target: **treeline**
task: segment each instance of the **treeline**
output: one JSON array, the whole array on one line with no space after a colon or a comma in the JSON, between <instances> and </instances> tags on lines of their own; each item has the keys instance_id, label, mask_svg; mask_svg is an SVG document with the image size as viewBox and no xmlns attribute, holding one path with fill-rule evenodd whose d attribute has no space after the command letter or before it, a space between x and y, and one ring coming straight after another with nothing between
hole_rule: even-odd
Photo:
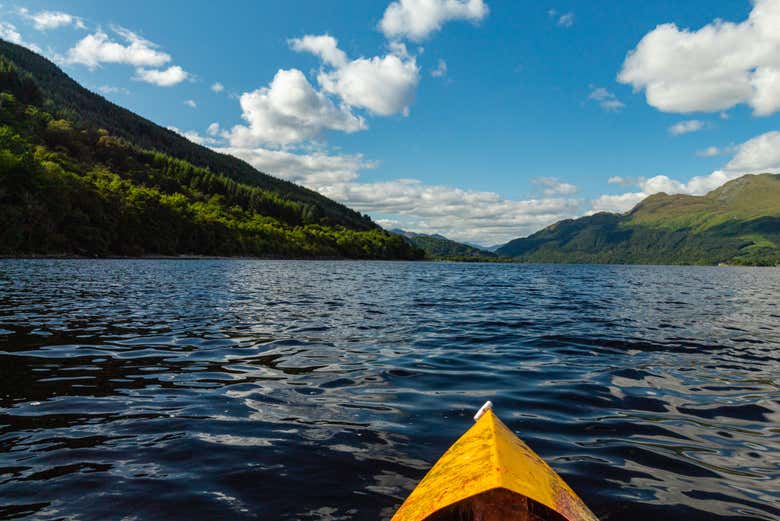
<instances>
[{"instance_id":1,"label":"treeline","mask_svg":"<svg viewBox=\"0 0 780 521\"><path fill-rule=\"evenodd\" d=\"M398 237L388 234L362 217L356 229L333 223L317 203L286 198L275 191L243 183L222 174L160 152L143 149L100 128L52 114L34 79L0 56L0 224L0 254L142 255L147 254L265 255L323 257L378 258L418 258L421 254Z\"/></svg>"}]
</instances>

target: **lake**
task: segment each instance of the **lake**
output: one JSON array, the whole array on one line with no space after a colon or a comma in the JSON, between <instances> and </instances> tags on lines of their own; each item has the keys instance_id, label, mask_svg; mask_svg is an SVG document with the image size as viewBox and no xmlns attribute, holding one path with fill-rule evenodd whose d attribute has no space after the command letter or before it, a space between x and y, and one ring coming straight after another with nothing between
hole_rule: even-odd
<instances>
[{"instance_id":1,"label":"lake","mask_svg":"<svg viewBox=\"0 0 780 521\"><path fill-rule=\"evenodd\" d=\"M473 412L489 398L503 421L556 469L602 520L696 520L779 519L780 499L780 268L664 267L318 261L206 260L0 260L0 518L73 519L387 519L448 445L471 425Z\"/></svg>"}]
</instances>

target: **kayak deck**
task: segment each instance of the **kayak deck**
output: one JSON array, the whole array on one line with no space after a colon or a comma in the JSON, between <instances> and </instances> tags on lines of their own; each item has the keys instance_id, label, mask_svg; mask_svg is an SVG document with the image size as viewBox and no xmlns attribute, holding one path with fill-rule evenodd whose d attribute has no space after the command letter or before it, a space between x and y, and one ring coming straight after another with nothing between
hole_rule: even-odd
<instances>
[{"instance_id":1,"label":"kayak deck","mask_svg":"<svg viewBox=\"0 0 780 521\"><path fill-rule=\"evenodd\" d=\"M391 521L439 521L462 520L487 521L520 520L525 521L599 521L569 486L543 460L509 430L491 410L487 409L471 428L449 448L412 492L393 517Z\"/></svg>"}]
</instances>

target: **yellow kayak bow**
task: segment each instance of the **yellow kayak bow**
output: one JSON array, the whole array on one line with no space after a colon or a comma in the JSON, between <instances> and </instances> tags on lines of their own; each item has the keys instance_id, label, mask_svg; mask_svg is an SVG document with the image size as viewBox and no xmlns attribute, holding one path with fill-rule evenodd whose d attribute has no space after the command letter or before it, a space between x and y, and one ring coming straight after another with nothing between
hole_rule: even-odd
<instances>
[{"instance_id":1,"label":"yellow kayak bow","mask_svg":"<svg viewBox=\"0 0 780 521\"><path fill-rule=\"evenodd\" d=\"M548 464L509 430L492 411L492 404L488 401L475 417L476 423L449 448L412 492L393 517L391 521L448 521L462 520L485 521L599 521L576 494Z\"/></svg>"}]
</instances>

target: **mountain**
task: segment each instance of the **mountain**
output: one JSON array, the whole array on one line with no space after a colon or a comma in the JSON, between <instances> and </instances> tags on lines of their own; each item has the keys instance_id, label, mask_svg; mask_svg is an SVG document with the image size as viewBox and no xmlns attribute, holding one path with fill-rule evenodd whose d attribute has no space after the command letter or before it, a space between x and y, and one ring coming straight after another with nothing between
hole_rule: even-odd
<instances>
[{"instance_id":1,"label":"mountain","mask_svg":"<svg viewBox=\"0 0 780 521\"><path fill-rule=\"evenodd\" d=\"M496 258L495 254L469 245L450 240L439 234L435 234L429 235L406 231L398 229L395 229L390 232L405 237L410 244L419 249L425 252L425 256L429 258Z\"/></svg>"},{"instance_id":2,"label":"mountain","mask_svg":"<svg viewBox=\"0 0 780 521\"><path fill-rule=\"evenodd\" d=\"M381 229L370 218L303 187L262 173L237 158L212 151L108 101L80 86L49 60L25 48L0 40L0 223L0 254L58 254L113 255L169 254L324 256L371 258L414 258L420 254L403 241Z\"/></svg>"},{"instance_id":3,"label":"mountain","mask_svg":"<svg viewBox=\"0 0 780 521\"><path fill-rule=\"evenodd\" d=\"M703 196L655 194L646 198L627 214L600 213L580 218L561 221L525 238L513 240L497 250L497 254L531 262L658 264L712 264L780 265L780 174L744 175Z\"/></svg>"}]
</instances>

